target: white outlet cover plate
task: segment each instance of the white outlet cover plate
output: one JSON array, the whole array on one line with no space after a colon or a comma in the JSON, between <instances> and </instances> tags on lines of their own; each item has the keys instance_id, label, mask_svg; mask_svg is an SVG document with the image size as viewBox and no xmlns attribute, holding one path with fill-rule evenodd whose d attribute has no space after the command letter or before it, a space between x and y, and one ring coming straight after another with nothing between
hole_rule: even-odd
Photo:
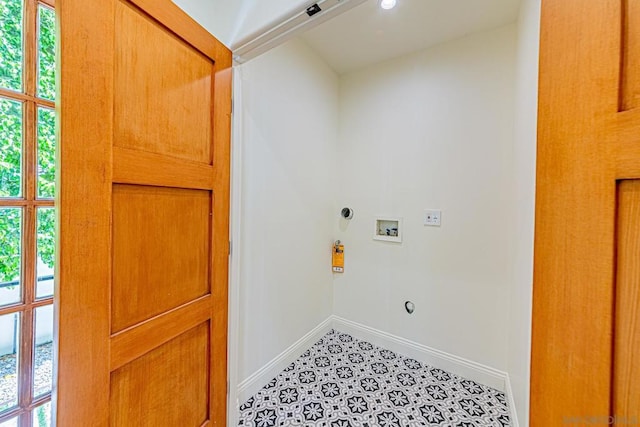
<instances>
[{"instance_id":1,"label":"white outlet cover plate","mask_svg":"<svg viewBox=\"0 0 640 427\"><path fill-rule=\"evenodd\" d=\"M442 216L441 210L429 209L428 209L424 211L424 225L427 226L437 226L437 227L441 226L441 214Z\"/></svg>"}]
</instances>

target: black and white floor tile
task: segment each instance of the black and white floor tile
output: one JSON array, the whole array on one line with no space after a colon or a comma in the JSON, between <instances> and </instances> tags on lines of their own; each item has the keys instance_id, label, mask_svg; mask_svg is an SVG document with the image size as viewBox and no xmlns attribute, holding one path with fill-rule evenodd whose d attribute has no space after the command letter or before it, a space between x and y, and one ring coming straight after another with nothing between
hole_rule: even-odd
<instances>
[{"instance_id":1,"label":"black and white floor tile","mask_svg":"<svg viewBox=\"0 0 640 427\"><path fill-rule=\"evenodd\" d=\"M296 426L349 427L389 427L422 426L477 427L484 426L501 427L510 425L505 394L499 391L375 346L365 341L358 340L347 334L332 330L256 394L241 405L239 426L247 427Z\"/></svg>"}]
</instances>

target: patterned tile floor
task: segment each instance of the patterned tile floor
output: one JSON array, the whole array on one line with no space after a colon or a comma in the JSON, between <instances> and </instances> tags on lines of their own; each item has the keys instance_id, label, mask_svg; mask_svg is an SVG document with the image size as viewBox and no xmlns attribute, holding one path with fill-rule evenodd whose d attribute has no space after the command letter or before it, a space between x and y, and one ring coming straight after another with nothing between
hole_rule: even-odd
<instances>
[{"instance_id":1,"label":"patterned tile floor","mask_svg":"<svg viewBox=\"0 0 640 427\"><path fill-rule=\"evenodd\" d=\"M505 393L410 359L339 332L332 330L261 390L240 407L240 427L298 426L354 427L449 426L453 427L510 426Z\"/></svg>"}]
</instances>

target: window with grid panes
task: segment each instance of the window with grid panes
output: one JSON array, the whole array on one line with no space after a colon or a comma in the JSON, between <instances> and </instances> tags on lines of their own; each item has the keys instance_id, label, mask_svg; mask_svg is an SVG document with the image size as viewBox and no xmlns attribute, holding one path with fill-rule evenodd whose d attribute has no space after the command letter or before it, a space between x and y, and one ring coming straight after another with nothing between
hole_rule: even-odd
<instances>
[{"instance_id":1,"label":"window with grid panes","mask_svg":"<svg viewBox=\"0 0 640 427\"><path fill-rule=\"evenodd\" d=\"M0 0L0 427L42 427L51 425L51 397L53 362L53 328L55 180L55 25L54 0Z\"/></svg>"}]
</instances>

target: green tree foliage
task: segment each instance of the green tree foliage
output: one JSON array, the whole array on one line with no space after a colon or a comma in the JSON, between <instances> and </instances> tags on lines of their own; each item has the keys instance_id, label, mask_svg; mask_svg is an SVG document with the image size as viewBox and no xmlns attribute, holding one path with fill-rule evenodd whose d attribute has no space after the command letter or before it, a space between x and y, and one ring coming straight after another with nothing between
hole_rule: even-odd
<instances>
[{"instance_id":1,"label":"green tree foliage","mask_svg":"<svg viewBox=\"0 0 640 427\"><path fill-rule=\"evenodd\" d=\"M22 127L22 104L16 101L0 98L0 197L17 197L21 195L21 166L22 140L23 136Z\"/></svg>"},{"instance_id":2,"label":"green tree foliage","mask_svg":"<svg viewBox=\"0 0 640 427\"><path fill-rule=\"evenodd\" d=\"M21 208L6 208L0 210L0 281L2 282L14 280L18 278L20 273L20 242L21 218Z\"/></svg>"},{"instance_id":3,"label":"green tree foliage","mask_svg":"<svg viewBox=\"0 0 640 427\"><path fill-rule=\"evenodd\" d=\"M51 208L43 208L38 209L37 218L37 248L38 256L48 267L53 268L54 262L54 256L55 240L54 231L55 211Z\"/></svg>"},{"instance_id":4,"label":"green tree foliage","mask_svg":"<svg viewBox=\"0 0 640 427\"><path fill-rule=\"evenodd\" d=\"M48 425L47 418L45 411L45 406L43 405L37 409L37 417L38 427L44 427Z\"/></svg>"},{"instance_id":5,"label":"green tree foliage","mask_svg":"<svg viewBox=\"0 0 640 427\"><path fill-rule=\"evenodd\" d=\"M22 0L0 0L0 87L21 91L22 83Z\"/></svg>"},{"instance_id":6,"label":"green tree foliage","mask_svg":"<svg viewBox=\"0 0 640 427\"><path fill-rule=\"evenodd\" d=\"M18 197L22 196L23 126L23 108L21 102L0 98L0 197ZM22 29L23 11L23 0L0 0L0 87L17 91L22 91L23 37ZM38 96L51 100L55 99L55 15L53 10L39 5L38 16ZM37 114L37 123L38 196L49 198L54 196L55 154L55 114L51 109L39 108ZM19 278L21 245L22 211L19 207L0 209L0 282L12 281ZM54 255L54 209L39 209L37 213L37 234L38 256L48 267L53 267Z\"/></svg>"},{"instance_id":7,"label":"green tree foliage","mask_svg":"<svg viewBox=\"0 0 640 427\"><path fill-rule=\"evenodd\" d=\"M38 108L38 138L37 142L38 158L38 197L53 198L55 194L55 111L45 108Z\"/></svg>"},{"instance_id":8,"label":"green tree foliage","mask_svg":"<svg viewBox=\"0 0 640 427\"><path fill-rule=\"evenodd\" d=\"M39 38L38 42L39 46L39 57L38 59L39 65L38 92L39 96L51 100L55 100L55 12L47 7L39 6Z\"/></svg>"}]
</instances>

